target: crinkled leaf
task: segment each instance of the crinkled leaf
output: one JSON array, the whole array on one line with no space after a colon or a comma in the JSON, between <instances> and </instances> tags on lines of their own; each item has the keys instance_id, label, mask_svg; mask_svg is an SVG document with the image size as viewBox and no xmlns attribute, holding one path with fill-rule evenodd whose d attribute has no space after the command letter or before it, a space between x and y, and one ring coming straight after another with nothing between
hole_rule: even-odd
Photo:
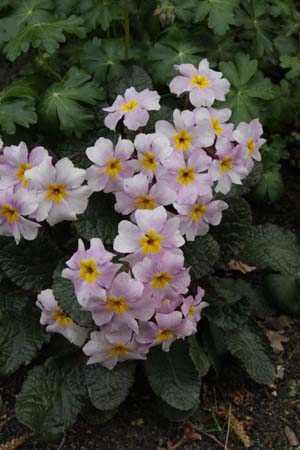
<instances>
[{"instance_id":1,"label":"crinkled leaf","mask_svg":"<svg viewBox=\"0 0 300 450\"><path fill-rule=\"evenodd\" d=\"M90 75L73 66L62 81L52 84L46 91L42 100L41 108L40 112L45 122L49 125L59 126L62 131L69 135L73 133L77 136L81 136L83 132L91 128L94 117L93 113L83 104L95 105L97 99L102 99L102 91L98 88L96 83L90 80Z\"/></svg>"},{"instance_id":2,"label":"crinkled leaf","mask_svg":"<svg viewBox=\"0 0 300 450\"><path fill-rule=\"evenodd\" d=\"M234 24L234 14L235 10L239 3L239 0L199 0L195 9L194 22L197 23L203 20L208 16L208 25L216 34L223 35L229 29L229 25Z\"/></svg>"},{"instance_id":3,"label":"crinkled leaf","mask_svg":"<svg viewBox=\"0 0 300 450\"><path fill-rule=\"evenodd\" d=\"M45 233L41 233L34 241L27 241L23 240L18 246L13 242L0 249L0 267L6 275L9 278L18 286L26 290L37 292L50 287L52 282L52 276L58 260L60 259L60 253L53 243Z\"/></svg>"},{"instance_id":4,"label":"crinkled leaf","mask_svg":"<svg viewBox=\"0 0 300 450\"><path fill-rule=\"evenodd\" d=\"M33 368L29 373L17 397L16 408L16 416L21 423L33 430L35 436L45 441L49 435L56 435L62 433L75 422L78 415L85 401L86 393L82 366L79 365L81 354L74 355L64 355L58 358L52 358L46 361L44 365Z\"/></svg>"},{"instance_id":5,"label":"crinkled leaf","mask_svg":"<svg viewBox=\"0 0 300 450\"><path fill-rule=\"evenodd\" d=\"M121 77L115 85L113 89L113 96L117 96L118 94L123 95L128 86L134 86L137 91L141 91L145 89L153 89L153 84L151 79L148 73L141 67L134 65L127 70L125 75Z\"/></svg>"},{"instance_id":6,"label":"crinkled leaf","mask_svg":"<svg viewBox=\"0 0 300 450\"><path fill-rule=\"evenodd\" d=\"M86 366L85 371L85 376L86 384L91 402L97 409L105 411L111 410L118 407L126 398L134 382L135 364L132 362L119 364L112 370L109 370L99 365L95 365Z\"/></svg>"},{"instance_id":7,"label":"crinkled leaf","mask_svg":"<svg viewBox=\"0 0 300 450\"><path fill-rule=\"evenodd\" d=\"M169 352L163 352L160 347L154 347L149 354L146 363L146 373L150 384L155 394L161 398L172 407L183 411L187 411L197 406L199 401L200 387L199 376L189 355L188 344L183 341L178 341L172 344Z\"/></svg>"},{"instance_id":8,"label":"crinkled leaf","mask_svg":"<svg viewBox=\"0 0 300 450\"><path fill-rule=\"evenodd\" d=\"M251 378L258 383L267 384L271 384L274 382L275 374L274 366L270 358L270 348L266 338L261 333L257 326L252 325L252 326L243 325L242 328L226 332L225 337L226 345L230 353L237 357L242 362Z\"/></svg>"},{"instance_id":9,"label":"crinkled leaf","mask_svg":"<svg viewBox=\"0 0 300 450\"><path fill-rule=\"evenodd\" d=\"M228 262L241 251L245 243L249 227L252 221L251 209L247 201L242 198L237 197L235 198L226 198L226 201L229 206L229 208L223 212L223 217L220 225L211 229L211 233L218 243L220 247L222 258L227 262Z\"/></svg>"},{"instance_id":10,"label":"crinkled leaf","mask_svg":"<svg viewBox=\"0 0 300 450\"><path fill-rule=\"evenodd\" d=\"M262 269L269 269L280 272L283 274L298 276L300 273L300 247L296 236L290 231L271 224L260 225L252 226L249 230L245 246L241 254L239 255L239 259L244 262L249 264L253 264Z\"/></svg>"},{"instance_id":11,"label":"crinkled leaf","mask_svg":"<svg viewBox=\"0 0 300 450\"><path fill-rule=\"evenodd\" d=\"M5 375L10 374L17 370L21 365L28 365L37 354L38 350L40 350L43 344L49 341L49 335L46 334L39 322L39 314L37 308L28 307L21 309L19 304L23 301L26 305L26 298L14 298L13 295L6 299L6 306L9 301L18 303L14 311L8 309L4 311L3 299L0 293L1 312L0 313L0 372Z\"/></svg>"},{"instance_id":12,"label":"crinkled leaf","mask_svg":"<svg viewBox=\"0 0 300 450\"><path fill-rule=\"evenodd\" d=\"M193 242L188 242L184 245L183 250L185 257L186 265L191 267L191 273L196 279L200 279L202 277L213 271L214 265L219 258L220 250L219 246L216 240L209 234L197 237Z\"/></svg>"},{"instance_id":13,"label":"crinkled leaf","mask_svg":"<svg viewBox=\"0 0 300 450\"><path fill-rule=\"evenodd\" d=\"M196 336L191 336L189 339L189 350L190 356L198 372L200 377L204 377L208 372L210 368L210 362L207 356L207 355L199 342Z\"/></svg>"},{"instance_id":14,"label":"crinkled leaf","mask_svg":"<svg viewBox=\"0 0 300 450\"><path fill-rule=\"evenodd\" d=\"M248 122L253 119L261 116L267 107L266 101L272 100L277 93L277 89L272 84L271 80L263 76L261 72L256 69L258 64L256 60L251 60L247 54L238 54L235 58L234 62L226 62L220 63L220 68L225 78L227 78L231 84L231 89L226 98L225 105L222 101L222 107L226 106L232 110L231 121L236 124L242 121Z\"/></svg>"},{"instance_id":15,"label":"crinkled leaf","mask_svg":"<svg viewBox=\"0 0 300 450\"><path fill-rule=\"evenodd\" d=\"M114 211L112 199L106 194L96 193L90 198L88 207L84 214L74 223L80 236L88 240L96 237L101 238L105 245L111 245L118 232L118 223L122 220L121 216Z\"/></svg>"},{"instance_id":16,"label":"crinkled leaf","mask_svg":"<svg viewBox=\"0 0 300 450\"><path fill-rule=\"evenodd\" d=\"M76 323L82 326L89 326L93 324L92 320L91 313L87 311L83 311L80 306L77 299L73 285L72 281L62 278L61 275L62 266L60 263L56 270L52 287L55 297L61 309Z\"/></svg>"},{"instance_id":17,"label":"crinkled leaf","mask_svg":"<svg viewBox=\"0 0 300 450\"><path fill-rule=\"evenodd\" d=\"M251 307L250 300L244 297L242 300L233 304L229 305L220 304L220 303L211 304L209 308L206 308L205 315L211 323L213 323L220 328L226 330L230 330L238 328L242 326L248 320L251 311Z\"/></svg>"}]
</instances>

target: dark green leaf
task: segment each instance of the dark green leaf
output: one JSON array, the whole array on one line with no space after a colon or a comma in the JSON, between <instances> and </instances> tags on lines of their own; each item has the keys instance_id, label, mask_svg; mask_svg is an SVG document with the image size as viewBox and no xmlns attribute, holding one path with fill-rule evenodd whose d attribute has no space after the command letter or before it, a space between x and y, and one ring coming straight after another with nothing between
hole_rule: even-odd
<instances>
[{"instance_id":1,"label":"dark green leaf","mask_svg":"<svg viewBox=\"0 0 300 450\"><path fill-rule=\"evenodd\" d=\"M71 356L65 355L59 358L51 358L42 366L35 367L30 371L26 380L23 385L20 393L17 397L16 408L16 415L18 420L23 424L33 430L34 434L42 440L46 440L49 435L56 435L62 433L75 422L78 415L84 403L86 395L82 366L79 365L81 355L76 354Z\"/></svg>"},{"instance_id":2,"label":"dark green leaf","mask_svg":"<svg viewBox=\"0 0 300 450\"><path fill-rule=\"evenodd\" d=\"M239 257L240 260L249 264L253 264L262 269L269 269L280 272L283 274L298 276L300 272L300 248L296 236L291 232L271 224L252 226L249 230L246 245Z\"/></svg>"},{"instance_id":3,"label":"dark green leaf","mask_svg":"<svg viewBox=\"0 0 300 450\"><path fill-rule=\"evenodd\" d=\"M88 208L83 215L82 214L75 223L78 233L84 238L88 240L95 237L101 238L105 245L111 245L118 232L118 223L122 220L121 216L114 211L112 198L105 194L99 193L101 194L95 193L89 200Z\"/></svg>"},{"instance_id":4,"label":"dark green leaf","mask_svg":"<svg viewBox=\"0 0 300 450\"><path fill-rule=\"evenodd\" d=\"M49 341L49 334L47 336L39 322L39 316L38 309L29 307L20 309L20 303L26 304L26 298L13 298L13 296L5 299L8 310L4 311L3 299L1 295L0 302L1 302L0 323L0 372L5 375L10 374L17 370L21 365L28 365L37 354L38 350L40 350L43 344ZM11 305L7 305L8 301L12 302L16 301L15 311L13 313Z\"/></svg>"},{"instance_id":5,"label":"dark green leaf","mask_svg":"<svg viewBox=\"0 0 300 450\"><path fill-rule=\"evenodd\" d=\"M73 321L79 325L84 326L89 326L93 324L91 314L90 312L82 310L78 302L73 285L73 283L69 280L65 279L60 276L62 267L63 266L59 265L55 273L55 275L52 288L56 299L60 307Z\"/></svg>"},{"instance_id":6,"label":"dark green leaf","mask_svg":"<svg viewBox=\"0 0 300 450\"><path fill-rule=\"evenodd\" d=\"M56 265L60 257L60 253L49 238L45 233L40 233L38 237L33 241L22 241L18 246L13 242L0 249L0 267L6 275L9 278L18 286L24 289L36 292L49 287L52 283L52 276Z\"/></svg>"},{"instance_id":7,"label":"dark green leaf","mask_svg":"<svg viewBox=\"0 0 300 450\"><path fill-rule=\"evenodd\" d=\"M300 76L300 57L296 56L281 56L280 59L280 66L285 69L289 69L289 71L285 75L288 80L291 80Z\"/></svg>"},{"instance_id":8,"label":"dark green leaf","mask_svg":"<svg viewBox=\"0 0 300 450\"><path fill-rule=\"evenodd\" d=\"M266 338L261 333L258 327L244 325L241 329L234 330L226 332L225 341L229 351L236 357L241 360L251 378L258 383L271 384L274 382L275 372L273 364L269 356L270 350Z\"/></svg>"},{"instance_id":9,"label":"dark green leaf","mask_svg":"<svg viewBox=\"0 0 300 450\"><path fill-rule=\"evenodd\" d=\"M284 313L292 314L297 313L300 309L300 278L287 275L273 274L269 274L264 279L264 291L269 302L277 307L278 310Z\"/></svg>"},{"instance_id":10,"label":"dark green leaf","mask_svg":"<svg viewBox=\"0 0 300 450\"><path fill-rule=\"evenodd\" d=\"M198 372L200 377L204 377L208 372L210 367L210 363L206 353L198 341L196 336L191 336L189 339L190 356Z\"/></svg>"},{"instance_id":11,"label":"dark green leaf","mask_svg":"<svg viewBox=\"0 0 300 450\"><path fill-rule=\"evenodd\" d=\"M223 217L220 225L211 229L211 233L218 243L221 250L222 259L228 262L241 251L245 243L248 233L249 227L252 221L251 209L247 201L242 198L237 197L235 198L226 198L226 202L229 206L229 208L223 212Z\"/></svg>"},{"instance_id":12,"label":"dark green leaf","mask_svg":"<svg viewBox=\"0 0 300 450\"><path fill-rule=\"evenodd\" d=\"M135 364L130 362L126 363L118 364L113 370L109 370L99 365L90 365L85 368L85 376L86 384L91 402L97 409L105 411L111 410L118 407L126 398L134 382Z\"/></svg>"},{"instance_id":13,"label":"dark green leaf","mask_svg":"<svg viewBox=\"0 0 300 450\"><path fill-rule=\"evenodd\" d=\"M155 406L155 410L161 415L167 419L173 422L181 422L186 421L189 417L195 413L197 409L197 405L193 408L189 410L185 411L174 408L159 398L156 402Z\"/></svg>"},{"instance_id":14,"label":"dark green leaf","mask_svg":"<svg viewBox=\"0 0 300 450\"><path fill-rule=\"evenodd\" d=\"M197 237L194 242L188 242L184 245L183 249L185 257L186 264L191 267L191 272L193 276L197 279L199 279L205 275L213 271L214 265L219 257L219 246L215 239L209 234Z\"/></svg>"},{"instance_id":15,"label":"dark green leaf","mask_svg":"<svg viewBox=\"0 0 300 450\"><path fill-rule=\"evenodd\" d=\"M189 356L188 345L185 341L178 341L172 344L169 352L163 352L160 347L154 347L149 354L146 363L146 373L150 384L155 394L161 398L172 407L180 410L187 411L192 409L197 406L199 401L200 387L199 377L192 361Z\"/></svg>"}]
</instances>

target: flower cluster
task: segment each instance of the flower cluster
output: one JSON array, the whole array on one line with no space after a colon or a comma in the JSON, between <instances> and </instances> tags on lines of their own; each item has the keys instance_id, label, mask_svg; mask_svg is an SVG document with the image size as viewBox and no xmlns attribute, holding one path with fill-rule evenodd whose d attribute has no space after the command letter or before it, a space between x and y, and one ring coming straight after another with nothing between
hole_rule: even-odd
<instances>
[{"instance_id":1,"label":"flower cluster","mask_svg":"<svg viewBox=\"0 0 300 450\"><path fill-rule=\"evenodd\" d=\"M97 238L90 239L90 247L86 249L83 242L79 240L78 251L66 262L67 266L62 273L62 277L72 281L78 302L83 310L90 311L96 328L92 331L77 325L59 307L51 290L45 290L39 294L37 304L42 310L41 323L47 326L47 331L59 333L78 346L82 346L90 331L89 341L83 346L83 352L89 356L88 364L99 363L111 370L120 361L131 359L145 359L151 347L162 344L163 350L168 351L173 341L195 333L202 309L208 305L201 300L205 292L198 287L197 296L186 296L190 282L189 270L184 267L184 256L179 248L185 242L179 233L177 218L167 219L167 214L162 206L153 211L137 211L137 228L127 240L126 251L129 245L136 256L140 250L141 255L131 262L131 271L125 272L125 264L116 263L112 261L115 255L105 249L101 240ZM121 233L115 242L115 248L119 248L123 237ZM123 221L119 226L123 231L126 227ZM137 240L141 248L131 242Z\"/></svg>"},{"instance_id":2,"label":"flower cluster","mask_svg":"<svg viewBox=\"0 0 300 450\"><path fill-rule=\"evenodd\" d=\"M160 206L169 207L168 212L169 217L175 212L179 219L181 233L188 240L194 240L196 236L207 234L210 225L218 225L222 218L222 211L228 207L224 201L215 198L216 193L228 194L233 184L240 184L253 168L254 160L260 161L261 157L259 150L265 140L261 138L262 128L258 119L252 120L249 124L242 122L235 128L229 121L232 112L227 108L217 109L212 107L214 100L224 100L229 88L229 82L222 78L222 74L209 68L208 62L204 59L200 63L198 69L189 63L176 66L181 75L174 78L170 84L170 92L180 95L185 92L189 92L189 100L195 108L181 111L177 108L173 114L173 123L163 120L156 121L154 133L144 134L141 128L146 124L147 110L158 109L158 93L147 90L138 93L134 88L126 89L124 97L119 95L111 107L104 109L109 112L105 120L106 125L114 130L118 121L124 118L124 125L131 130L138 130L134 142L120 137L115 147L109 139L99 138L94 145L86 150L87 157L93 164L87 171L88 186L94 191L101 191L114 193L116 199L115 208L117 212L127 215L139 210L153 210ZM131 219L135 223L135 215Z\"/></svg>"},{"instance_id":3,"label":"flower cluster","mask_svg":"<svg viewBox=\"0 0 300 450\"><path fill-rule=\"evenodd\" d=\"M134 88L127 89L124 96L118 96L112 106L104 109L109 113L105 120L106 127L114 130L122 118L126 127L137 132L133 142L120 136L115 146L111 140L101 137L85 152L92 165L85 171L89 190L115 194L115 210L130 217L120 222L113 248L118 255L107 251L98 237L92 238L88 250L80 239L78 249L68 262L61 275L73 283L79 306L92 314L94 329L83 330L60 310L51 291L44 291L39 296L38 305L43 308L42 323L48 324L48 330L59 332L78 345L83 346L83 352L89 356L88 363L100 363L111 370L119 361L130 359L145 359L150 348L159 344L167 352L174 340L184 338L196 332L202 309L208 305L202 301L204 291L199 287L195 296L189 295L190 275L184 264L184 256L181 249L186 239L191 241L209 231L209 227L219 224L227 204L216 197L217 193L227 194L233 184L240 184L253 168L254 160L261 160L259 149L264 142L258 118L248 124L243 122L236 127L228 122L232 113L228 108L218 109L212 107L215 100L224 100L229 88L229 82L222 78L222 74L209 68L207 60L202 60L197 68L190 64L175 66L181 73L170 82L170 91L178 96L187 91L192 108L174 111L172 124L165 120L156 121L154 133L145 134L143 129L149 118L148 110L159 110L159 94L147 90L138 93ZM54 192L63 181L53 178L55 170L46 170L49 159L25 173L26 181L37 190L39 181L48 192L47 198L57 195L64 199L64 188L58 194ZM51 225L66 217L43 207L37 209L34 217L41 221L47 217ZM78 174L76 189L87 189L77 186L83 181ZM49 194L49 182L56 188ZM69 173L66 161L64 173ZM115 256L119 256L119 262L115 262ZM73 220L71 213L67 218ZM74 212L73 204L69 209ZM67 198L73 198L69 192Z\"/></svg>"},{"instance_id":4,"label":"flower cluster","mask_svg":"<svg viewBox=\"0 0 300 450\"><path fill-rule=\"evenodd\" d=\"M67 158L60 159L54 166L46 148L36 146L29 154L26 143L22 142L17 146L9 146L1 148L0 161L0 235L13 236L18 244L22 236L29 241L36 238L40 225L36 222L41 222L45 220L52 226L59 222L66 220L76 220L76 214L83 213L86 208L91 191L87 185L82 186L86 176L85 170L75 168L72 162Z\"/></svg>"}]
</instances>

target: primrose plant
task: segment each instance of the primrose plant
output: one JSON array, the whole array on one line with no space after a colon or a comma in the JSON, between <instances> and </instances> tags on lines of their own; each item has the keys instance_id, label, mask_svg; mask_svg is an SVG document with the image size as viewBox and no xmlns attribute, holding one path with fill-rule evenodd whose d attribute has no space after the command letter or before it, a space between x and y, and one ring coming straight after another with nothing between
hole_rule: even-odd
<instances>
[{"instance_id":1,"label":"primrose plant","mask_svg":"<svg viewBox=\"0 0 300 450\"><path fill-rule=\"evenodd\" d=\"M255 161L261 160L259 149L264 142L261 125L258 119L235 126L229 122L232 111L213 107L215 100L223 101L231 86L221 73L211 69L204 58L197 68L191 64L175 66L179 73L170 83L170 91L178 96L187 93L185 110L174 109L172 122L158 119L151 134L145 134L144 129L149 119L149 111L160 110L158 93L147 89L139 93L132 86L110 106L104 109L107 113L104 123L112 131L118 130L115 143L101 136L93 146L86 149L86 155L91 164L87 170L76 168L67 157L55 162L44 147L36 147L29 153L23 141L17 146L3 147L0 159L0 234L6 236L13 236L18 244L21 237L28 240L35 239L41 227L49 228L62 221L75 221L87 208L90 195L94 192L112 193L115 197L115 211L128 217L121 221L111 249L107 250L97 235L88 242L78 241L78 250L67 261L60 276L74 286L75 300L80 310L89 312L93 321L86 326L81 326L62 309L51 288L39 293L37 303L42 312L41 322L49 332L61 334L75 345L81 347L89 365L97 363L111 370L118 362L130 359L145 360L151 347L160 346L167 352L174 341L195 334L202 310L209 305L203 300L204 290L199 286L192 296L189 290L191 280L181 247L187 242L208 233L210 227L220 224L223 212L228 206L223 199L234 183L240 185L252 170ZM134 140L127 139L126 128L136 133Z\"/></svg>"}]
</instances>

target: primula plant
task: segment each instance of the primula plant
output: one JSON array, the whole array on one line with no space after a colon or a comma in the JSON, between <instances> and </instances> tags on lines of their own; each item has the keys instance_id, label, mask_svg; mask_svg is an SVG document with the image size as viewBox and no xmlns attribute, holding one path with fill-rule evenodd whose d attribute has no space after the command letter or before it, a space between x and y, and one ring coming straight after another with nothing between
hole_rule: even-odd
<instances>
[{"instance_id":1,"label":"primula plant","mask_svg":"<svg viewBox=\"0 0 300 450\"><path fill-rule=\"evenodd\" d=\"M17 419L32 430L34 439L46 440L58 437L75 422L78 415L98 415L103 421L113 416L133 385L136 365L140 365L139 378L143 383L148 382L155 395L159 412L173 421L184 419L198 408L201 378L213 367L217 373L229 353L242 362L249 376L259 383L271 384L274 378L274 370L266 340L256 323L255 316L262 317L271 310L266 300L270 294L280 299L281 283L298 283L300 254L295 236L275 226L253 226L249 204L242 197L261 177L261 147L265 141L259 119L255 118L249 122L231 123L231 110L220 105L230 93L230 83L203 58L198 65L182 64L174 66L179 73L169 82L175 108L171 117L161 106L158 91L130 87L110 105L103 108L106 114L104 122L109 130L82 154L79 168L67 157L58 158L55 152L37 146L29 151L24 141L17 145L2 145L0 160L0 230L1 236L0 263L0 354L1 372L7 375L24 365L32 364L16 402ZM264 289L241 278L228 276L228 265L235 258L268 272L263 281Z\"/></svg>"}]
</instances>

